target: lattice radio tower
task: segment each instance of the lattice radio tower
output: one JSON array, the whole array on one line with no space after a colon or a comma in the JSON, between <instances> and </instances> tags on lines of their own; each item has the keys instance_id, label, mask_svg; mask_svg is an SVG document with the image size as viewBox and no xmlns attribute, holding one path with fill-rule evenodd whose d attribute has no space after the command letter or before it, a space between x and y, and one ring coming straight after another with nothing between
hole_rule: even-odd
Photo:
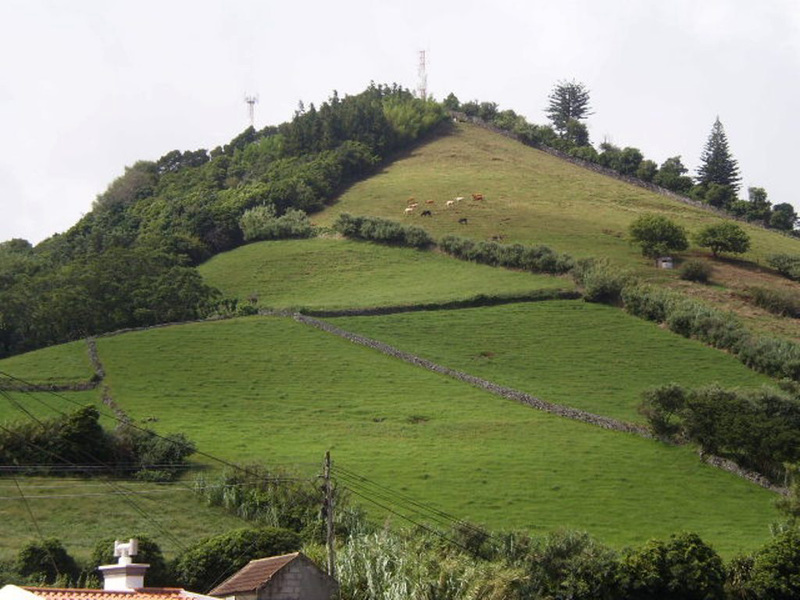
<instances>
[{"instance_id":1,"label":"lattice radio tower","mask_svg":"<svg viewBox=\"0 0 800 600\"><path fill-rule=\"evenodd\" d=\"M244 101L248 104L248 113L250 126L254 128L254 108L256 103L258 103L259 99L257 95L245 95Z\"/></svg>"},{"instance_id":2,"label":"lattice radio tower","mask_svg":"<svg viewBox=\"0 0 800 600\"><path fill-rule=\"evenodd\" d=\"M420 50L419 53L418 76L417 96L421 99L426 100L427 98L427 84L426 61L426 50Z\"/></svg>"}]
</instances>

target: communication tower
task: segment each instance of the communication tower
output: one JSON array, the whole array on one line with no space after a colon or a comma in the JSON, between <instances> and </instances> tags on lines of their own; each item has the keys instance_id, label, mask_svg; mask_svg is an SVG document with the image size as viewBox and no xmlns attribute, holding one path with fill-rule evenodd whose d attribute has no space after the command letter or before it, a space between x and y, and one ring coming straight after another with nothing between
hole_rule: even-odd
<instances>
[{"instance_id":1,"label":"communication tower","mask_svg":"<svg viewBox=\"0 0 800 600\"><path fill-rule=\"evenodd\" d=\"M258 95L245 95L244 101L248 104L248 113L250 126L254 128L254 109L255 105L259 100Z\"/></svg>"},{"instance_id":2,"label":"communication tower","mask_svg":"<svg viewBox=\"0 0 800 600\"><path fill-rule=\"evenodd\" d=\"M427 99L427 84L426 61L426 50L420 50L419 53L418 76L418 80L417 95L420 99L425 100Z\"/></svg>"}]
</instances>

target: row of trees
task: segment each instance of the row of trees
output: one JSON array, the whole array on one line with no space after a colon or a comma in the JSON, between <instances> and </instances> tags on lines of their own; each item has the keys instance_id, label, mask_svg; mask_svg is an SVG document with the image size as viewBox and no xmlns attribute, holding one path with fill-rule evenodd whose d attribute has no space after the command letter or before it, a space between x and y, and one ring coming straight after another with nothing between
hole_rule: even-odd
<instances>
[{"instance_id":1,"label":"row of trees","mask_svg":"<svg viewBox=\"0 0 800 600\"><path fill-rule=\"evenodd\" d=\"M550 93L545 110L552 127L532 126L521 116L509 110L500 111L495 103L475 101L461 104L452 93L445 101L445 106L452 110L460 110L471 116L476 116L501 128L513 132L529 143L557 148L577 158L601 165L623 175L640 179L727 211L733 215L772 228L792 233L798 221L798 214L790 203L773 204L768 200L766 191L760 187L749 187L747 199L738 199L741 183L741 176L737 162L731 153L726 133L720 119L716 119L700 156L700 164L695 179L691 177L680 156L669 157L660 165L646 158L639 149L631 147L620 148L608 142L601 143L597 151L590 143L588 130L584 122L592 113L589 91L584 84L574 81L559 81Z\"/></svg>"},{"instance_id":2,"label":"row of trees","mask_svg":"<svg viewBox=\"0 0 800 600\"><path fill-rule=\"evenodd\" d=\"M673 252L686 250L689 246L688 234L685 228L664 216L648 213L637 218L629 226L629 239L641 248L642 255L653 259ZM750 248L750 239L746 232L737 224L731 221L724 221L706 226L694 234L694 241L700 247L709 248L715 257L722 253L744 253Z\"/></svg>"}]
</instances>

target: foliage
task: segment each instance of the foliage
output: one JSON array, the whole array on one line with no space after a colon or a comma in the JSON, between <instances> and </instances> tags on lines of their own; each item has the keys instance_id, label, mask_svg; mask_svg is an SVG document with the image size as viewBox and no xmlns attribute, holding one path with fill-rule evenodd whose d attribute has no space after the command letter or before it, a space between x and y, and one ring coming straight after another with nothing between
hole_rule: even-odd
<instances>
[{"instance_id":1,"label":"foliage","mask_svg":"<svg viewBox=\"0 0 800 600\"><path fill-rule=\"evenodd\" d=\"M599 302L611 304L615 304L620 301L623 290L631 281L631 276L626 272L618 269L606 261L590 259L582 259L577 262L571 273L577 285L582 288L584 300L588 302Z\"/></svg>"},{"instance_id":2,"label":"foliage","mask_svg":"<svg viewBox=\"0 0 800 600\"><path fill-rule=\"evenodd\" d=\"M135 562L148 564L145 581L148 587L157 587L168 586L172 584L172 576L160 547L153 539L146 535L135 533L137 534L117 536L116 538L108 537L98 541L95 545L90 557L89 564L93 567L118 563L114 553L114 540L126 540L136 538L138 545L138 552L135 557Z\"/></svg>"},{"instance_id":3,"label":"foliage","mask_svg":"<svg viewBox=\"0 0 800 600\"><path fill-rule=\"evenodd\" d=\"M777 536L769 542L754 556L750 578L747 585L757 599L782 600L794 599L800 596L800 529L792 528Z\"/></svg>"},{"instance_id":4,"label":"foliage","mask_svg":"<svg viewBox=\"0 0 800 600\"><path fill-rule=\"evenodd\" d=\"M700 283L708 283L713 273L713 267L706 261L695 259L691 259L682 264L679 274L680 278L688 281L692 281Z\"/></svg>"},{"instance_id":5,"label":"foliage","mask_svg":"<svg viewBox=\"0 0 800 600\"><path fill-rule=\"evenodd\" d=\"M238 221L243 234L245 241L298 238L307 238L313 236L313 229L305 213L301 210L289 209L280 217L276 216L274 206L269 204L254 207L244 212Z\"/></svg>"},{"instance_id":6,"label":"foliage","mask_svg":"<svg viewBox=\"0 0 800 600\"><path fill-rule=\"evenodd\" d=\"M717 224L708 225L695 234L695 242L698 246L710 248L715 258L720 252L741 253L746 252L750 247L750 239L746 232L737 224L731 221L724 221Z\"/></svg>"},{"instance_id":7,"label":"foliage","mask_svg":"<svg viewBox=\"0 0 800 600\"><path fill-rule=\"evenodd\" d=\"M573 81L560 81L556 84L548 97L548 105L545 110L555 129L562 137L567 133L568 125L571 120L581 121L591 114L589 104L590 96L589 91L581 82Z\"/></svg>"},{"instance_id":8,"label":"foliage","mask_svg":"<svg viewBox=\"0 0 800 600\"><path fill-rule=\"evenodd\" d=\"M598 162L602 165L626 176L634 176L638 170L643 160L643 155L639 149L631 147L627 147L621 149L608 142L604 142L600 147L602 151L598 157Z\"/></svg>"},{"instance_id":9,"label":"foliage","mask_svg":"<svg viewBox=\"0 0 800 600\"><path fill-rule=\"evenodd\" d=\"M746 290L747 297L756 305L774 314L794 318L800 318L800 298L796 291L773 288L751 287Z\"/></svg>"},{"instance_id":10,"label":"foliage","mask_svg":"<svg viewBox=\"0 0 800 600\"><path fill-rule=\"evenodd\" d=\"M680 156L675 156L666 159L652 179L655 184L678 193L685 194L691 190L693 183L691 177L687 176L688 169L683 164Z\"/></svg>"},{"instance_id":11,"label":"foliage","mask_svg":"<svg viewBox=\"0 0 800 600\"><path fill-rule=\"evenodd\" d=\"M641 408L656 435L672 437L677 436L698 443L705 452L725 456L746 467L754 469L774 479L781 477L784 472L783 464L800 460L800 397L794 397L788 393L766 388L754 391L725 390L717 386L688 390L674 384L670 384L646 391Z\"/></svg>"},{"instance_id":12,"label":"foliage","mask_svg":"<svg viewBox=\"0 0 800 600\"><path fill-rule=\"evenodd\" d=\"M63 585L68 585L77 580L80 571L76 562L68 553L60 541L53 538L49 538L39 541L31 542L23 546L18 552L14 567L18 575L26 582L33 585L52 585L58 582Z\"/></svg>"},{"instance_id":13,"label":"foliage","mask_svg":"<svg viewBox=\"0 0 800 600\"><path fill-rule=\"evenodd\" d=\"M725 571L722 561L716 552L694 533L683 533L672 536L668 541L651 540L642 547L627 553L621 561L622 597L634 600L659 600L663 598L680 598L684 600L722 600L724 596Z\"/></svg>"},{"instance_id":14,"label":"foliage","mask_svg":"<svg viewBox=\"0 0 800 600\"><path fill-rule=\"evenodd\" d=\"M392 220L375 217L353 216L342 212L334 224L334 228L344 236L352 239L372 241L385 244L421 248L427 248L433 244L433 240L425 230L416 226L404 225Z\"/></svg>"},{"instance_id":15,"label":"foliage","mask_svg":"<svg viewBox=\"0 0 800 600\"><path fill-rule=\"evenodd\" d=\"M782 275L787 278L791 279L795 281L800 281L800 254L795 255L785 254L775 254L768 257L768 263L778 271Z\"/></svg>"},{"instance_id":16,"label":"foliage","mask_svg":"<svg viewBox=\"0 0 800 600\"><path fill-rule=\"evenodd\" d=\"M299 536L290 530L270 527L258 529L246 528L207 538L192 546L178 557L171 566L177 585L204 594L247 564L250 560L289 553L298 550L301 544Z\"/></svg>"},{"instance_id":17,"label":"foliage","mask_svg":"<svg viewBox=\"0 0 800 600\"><path fill-rule=\"evenodd\" d=\"M227 470L215 481L209 481L201 476L195 482L195 489L209 506L220 506L244 520L257 522L260 526L280 527L294 531L307 541L323 542L325 538L324 522L320 515L323 493L318 481L301 478L299 474L280 469L269 469L262 465L247 465L243 469ZM359 510L351 506L348 495L335 485L333 495L336 508L335 523L337 534L344 536L363 527L363 516Z\"/></svg>"},{"instance_id":18,"label":"foliage","mask_svg":"<svg viewBox=\"0 0 800 600\"><path fill-rule=\"evenodd\" d=\"M496 242L476 242L470 239L452 235L448 235L442 238L439 243L439 248L444 252L457 258L494 266L522 269L533 273L564 274L573 268L574 260L568 255L558 253L546 246L524 246L520 244L507 245Z\"/></svg>"},{"instance_id":19,"label":"foliage","mask_svg":"<svg viewBox=\"0 0 800 600\"><path fill-rule=\"evenodd\" d=\"M701 163L698 169L698 182L705 185L716 184L723 186L729 186L735 194L739 187L741 178L739 174L737 161L731 155L726 134L718 117L714 123L700 158Z\"/></svg>"},{"instance_id":20,"label":"foliage","mask_svg":"<svg viewBox=\"0 0 800 600\"><path fill-rule=\"evenodd\" d=\"M41 466L52 465L57 475L59 466L88 465L87 472L118 473L134 472L135 477L158 481L173 480L185 466L187 457L195 451L194 445L181 434L173 434L161 437L148 430L134 428L128 424L111 433L104 430L99 423L100 414L94 406L87 406L52 419L39 419L34 422L23 422L6 428L0 434L0 464L30 467L31 472L43 473Z\"/></svg>"},{"instance_id":21,"label":"foliage","mask_svg":"<svg viewBox=\"0 0 800 600\"><path fill-rule=\"evenodd\" d=\"M768 222L769 226L775 229L791 232L800 219L792 204L786 203L781 203L773 206L772 211L768 218Z\"/></svg>"},{"instance_id":22,"label":"foliage","mask_svg":"<svg viewBox=\"0 0 800 600\"><path fill-rule=\"evenodd\" d=\"M629 234L632 242L640 245L643 256L654 258L665 255L673 251L679 251L688 249L688 242L685 229L663 216L650 213L642 215L633 221L629 227Z\"/></svg>"}]
</instances>

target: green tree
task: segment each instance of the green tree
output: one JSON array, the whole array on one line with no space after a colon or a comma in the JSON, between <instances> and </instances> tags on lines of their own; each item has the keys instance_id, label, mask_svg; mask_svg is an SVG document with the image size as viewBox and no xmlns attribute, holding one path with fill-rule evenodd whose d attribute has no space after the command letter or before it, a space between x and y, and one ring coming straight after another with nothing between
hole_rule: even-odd
<instances>
[{"instance_id":1,"label":"green tree","mask_svg":"<svg viewBox=\"0 0 800 600\"><path fill-rule=\"evenodd\" d=\"M800 597L800 529L792 528L777 536L769 542L755 555L752 569L750 575L749 587L757 599L772 600L793 600Z\"/></svg>"},{"instance_id":2,"label":"green tree","mask_svg":"<svg viewBox=\"0 0 800 600\"><path fill-rule=\"evenodd\" d=\"M138 543L138 553L135 557L135 562L150 565L146 573L146 586L151 587L157 587L168 586L172 584L172 578L160 547L157 543L146 535L135 534L133 535L125 535L114 538L109 537L99 541L95 546L90 559L90 567L95 568L102 565L117 564L117 559L114 555L114 543L115 539L127 540L134 537Z\"/></svg>"},{"instance_id":3,"label":"green tree","mask_svg":"<svg viewBox=\"0 0 800 600\"><path fill-rule=\"evenodd\" d=\"M653 161L645 158L639 165L636 171L635 176L640 179L647 182L653 182L655 177L658 172L658 165Z\"/></svg>"},{"instance_id":4,"label":"green tree","mask_svg":"<svg viewBox=\"0 0 800 600\"><path fill-rule=\"evenodd\" d=\"M745 253L750 247L750 239L746 232L737 224L731 221L724 221L717 224L709 225L699 231L695 236L695 242L698 246L710 248L715 258L720 252L739 253Z\"/></svg>"},{"instance_id":5,"label":"green tree","mask_svg":"<svg viewBox=\"0 0 800 600\"><path fill-rule=\"evenodd\" d=\"M685 229L664 216L653 214L644 214L633 221L629 227L629 235L632 242L639 245L644 256L655 258L667 254L672 251L680 251L688 248L688 242Z\"/></svg>"},{"instance_id":6,"label":"green tree","mask_svg":"<svg viewBox=\"0 0 800 600\"><path fill-rule=\"evenodd\" d=\"M172 567L177 583L191 590L205 593L244 566L251 560L297 551L301 545L301 540L298 534L286 529L268 527L260 529L240 529L208 538L196 544L180 555Z\"/></svg>"},{"instance_id":7,"label":"green tree","mask_svg":"<svg viewBox=\"0 0 800 600\"><path fill-rule=\"evenodd\" d=\"M740 186L740 176L737 162L730 153L727 137L718 116L714 123L710 134L700 158L701 163L698 169L698 182L707 185L713 183L731 187L735 195Z\"/></svg>"},{"instance_id":8,"label":"green tree","mask_svg":"<svg viewBox=\"0 0 800 600\"><path fill-rule=\"evenodd\" d=\"M581 121L591 114L589 103L590 97L589 90L581 83L573 81L560 81L555 85L548 98L549 102L545 110L555 129L563 138L567 133L570 120Z\"/></svg>"},{"instance_id":9,"label":"green tree","mask_svg":"<svg viewBox=\"0 0 800 600\"><path fill-rule=\"evenodd\" d=\"M642 547L627 554L621 562L622 597L632 600L659 600L670 598L685 600L722 600L724 596L725 571L722 560L716 552L694 533L682 533L671 537L669 541L651 540Z\"/></svg>"},{"instance_id":10,"label":"green tree","mask_svg":"<svg viewBox=\"0 0 800 600\"><path fill-rule=\"evenodd\" d=\"M781 203L772 207L772 212L769 216L769 225L773 228L785 231L792 231L798 222L798 215L792 205L788 203Z\"/></svg>"},{"instance_id":11,"label":"green tree","mask_svg":"<svg viewBox=\"0 0 800 600\"><path fill-rule=\"evenodd\" d=\"M15 570L26 582L36 585L46 584L51 585L57 582L68 585L75 582L79 574L79 569L74 559L68 553L60 541L52 537L41 541L30 542L21 548L17 555L15 563Z\"/></svg>"},{"instance_id":12,"label":"green tree","mask_svg":"<svg viewBox=\"0 0 800 600\"><path fill-rule=\"evenodd\" d=\"M689 171L683 164L680 156L675 156L666 159L658 171L653 178L653 183L660 186L675 192L685 194L692 188L693 184L691 177L685 175Z\"/></svg>"}]
</instances>

